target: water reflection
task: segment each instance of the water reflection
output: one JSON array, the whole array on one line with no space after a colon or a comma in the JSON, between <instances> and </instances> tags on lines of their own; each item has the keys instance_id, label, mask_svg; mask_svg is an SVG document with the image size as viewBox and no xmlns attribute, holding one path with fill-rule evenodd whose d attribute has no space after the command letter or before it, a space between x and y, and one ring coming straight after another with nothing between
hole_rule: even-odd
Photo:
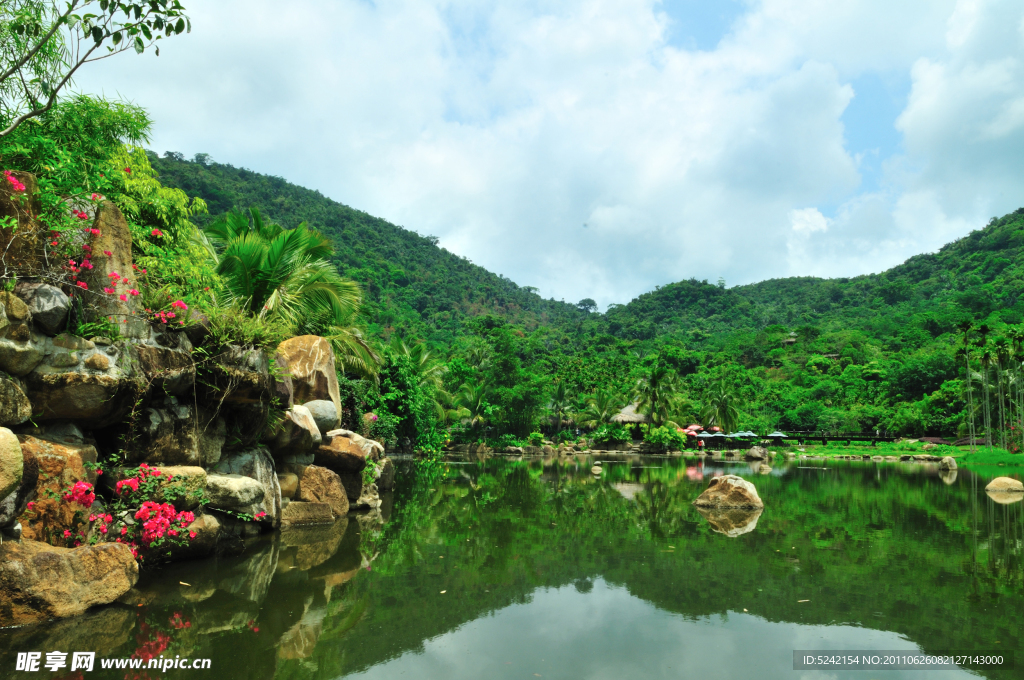
<instances>
[{"instance_id":1,"label":"water reflection","mask_svg":"<svg viewBox=\"0 0 1024 680\"><path fill-rule=\"evenodd\" d=\"M434 468L401 467L399 489L375 512L343 519L329 527L297 528L249 542L243 555L173 565L146 576L122 602L73 620L0 632L0 668L12 669L14 651L96 651L100 657L209 657L217 678L324 680L361 674L367 677L590 677L801 677L790 669L793 648L921 649L926 651L1020 649L1024 598L1024 504L984 494L985 479L969 471L943 475L934 466L803 460L769 467L761 462L702 461L603 454L598 458L511 461L494 459ZM743 475L756 486L766 508L762 511L702 511L690 505L713 476ZM195 672L135 673L131 678L190 677ZM988 678L1020 677L1016 671L988 671ZM97 671L88 677L125 677L125 671ZM604 471L598 478L589 472L597 461ZM963 676L911 674L913 678Z\"/></svg>"}]
</instances>

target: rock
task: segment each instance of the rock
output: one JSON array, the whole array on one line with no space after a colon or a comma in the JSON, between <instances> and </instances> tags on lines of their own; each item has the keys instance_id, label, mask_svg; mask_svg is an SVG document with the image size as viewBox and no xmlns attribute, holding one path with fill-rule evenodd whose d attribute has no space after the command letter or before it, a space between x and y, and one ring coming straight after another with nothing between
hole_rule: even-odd
<instances>
[{"instance_id":1,"label":"rock","mask_svg":"<svg viewBox=\"0 0 1024 680\"><path fill-rule=\"evenodd\" d=\"M201 409L198 412L199 420L198 447L201 463L205 466L214 466L220 461L224 444L226 440L227 429L225 419Z\"/></svg>"},{"instance_id":2,"label":"rock","mask_svg":"<svg viewBox=\"0 0 1024 680\"><path fill-rule=\"evenodd\" d=\"M313 417L307 407L297 405L285 412L283 420L276 434L270 442L270 447L275 455L298 453L306 453L320 446L322 439L321 434Z\"/></svg>"},{"instance_id":3,"label":"rock","mask_svg":"<svg viewBox=\"0 0 1024 680\"><path fill-rule=\"evenodd\" d=\"M55 534L74 527L75 506L50 498L51 494L58 497L70 486L79 481L96 482L96 474L85 468L84 464L97 462L97 450L91 445L60 444L25 435L19 436L25 469L29 467L29 459L34 460L38 475L35 489L36 499L33 511L23 512L18 518L22 525L25 538L31 540L40 540L43 525L48 525Z\"/></svg>"},{"instance_id":4,"label":"rock","mask_svg":"<svg viewBox=\"0 0 1024 680\"><path fill-rule=\"evenodd\" d=\"M46 353L44 338L41 334L31 332L27 324L23 323L9 326L0 330L0 370L14 376L26 376L41 363Z\"/></svg>"},{"instance_id":5,"label":"rock","mask_svg":"<svg viewBox=\"0 0 1024 680\"><path fill-rule=\"evenodd\" d=\"M395 471L395 466L390 458L383 458L378 463L376 474L376 482L377 486L380 491L390 491L394 489Z\"/></svg>"},{"instance_id":6,"label":"rock","mask_svg":"<svg viewBox=\"0 0 1024 680\"><path fill-rule=\"evenodd\" d=\"M39 463L31 449L21 446L18 442L22 457L22 477L18 488L0 499L0 528L12 528L16 525L19 538L22 532L21 524L16 520L26 511L27 503L36 498L39 478Z\"/></svg>"},{"instance_id":7,"label":"rock","mask_svg":"<svg viewBox=\"0 0 1024 680\"><path fill-rule=\"evenodd\" d=\"M375 510L381 506L381 502L376 485L371 483L367 485L362 485L361 494L357 499L350 507L350 509L356 511L371 510Z\"/></svg>"},{"instance_id":8,"label":"rock","mask_svg":"<svg viewBox=\"0 0 1024 680\"><path fill-rule=\"evenodd\" d=\"M365 450L352 438L340 436L333 436L328 444L319 446L316 450L314 456L315 464L335 471L339 473L346 472L360 472L366 465L367 455Z\"/></svg>"},{"instance_id":9,"label":"rock","mask_svg":"<svg viewBox=\"0 0 1024 680\"><path fill-rule=\"evenodd\" d=\"M330 524L334 523L334 513L330 504L323 502L299 501L292 501L282 510L281 523L282 527L291 526ZM346 509L348 502L345 498Z\"/></svg>"},{"instance_id":10,"label":"rock","mask_svg":"<svg viewBox=\"0 0 1024 680\"><path fill-rule=\"evenodd\" d=\"M994 479L985 487L986 491L999 492L1020 493L1024 493L1024 483L1018 480L1008 477L998 477Z\"/></svg>"},{"instance_id":11,"label":"rock","mask_svg":"<svg viewBox=\"0 0 1024 680\"><path fill-rule=\"evenodd\" d=\"M337 472L338 475L346 491L346 495L350 502L354 502L358 500L362 494L363 481L361 472Z\"/></svg>"},{"instance_id":12,"label":"rock","mask_svg":"<svg viewBox=\"0 0 1024 680\"><path fill-rule=\"evenodd\" d=\"M135 462L146 462L150 464L179 465L199 465L201 461L199 446L199 435L195 411L191 406L182 405L174 396L167 396L161 407L152 407L144 409L139 416L135 433L136 441L130 452L131 460Z\"/></svg>"},{"instance_id":13,"label":"rock","mask_svg":"<svg viewBox=\"0 0 1024 680\"><path fill-rule=\"evenodd\" d=\"M124 345L111 350L119 355L106 371L99 372L94 369L87 372L77 368L79 352L96 349L91 341L64 334L45 341L50 350L50 359L37 367L25 378L26 392L33 406L36 421L61 420L87 421L91 428L100 428L121 422L141 395L145 385L137 371L133 353ZM63 362L54 359L66 355L74 364L70 366L54 366Z\"/></svg>"},{"instance_id":14,"label":"rock","mask_svg":"<svg viewBox=\"0 0 1024 680\"><path fill-rule=\"evenodd\" d=\"M282 497L291 499L295 497L298 491L299 478L297 474L291 473L278 473L278 479L281 489Z\"/></svg>"},{"instance_id":15,"label":"rock","mask_svg":"<svg viewBox=\"0 0 1024 680\"><path fill-rule=\"evenodd\" d=\"M258 447L225 457L219 462L214 471L221 474L237 474L252 478L259 482L264 491L263 497L240 511L252 515L266 511L265 523L275 527L279 524L281 508L281 493L273 460L266 448Z\"/></svg>"},{"instance_id":16,"label":"rock","mask_svg":"<svg viewBox=\"0 0 1024 680\"><path fill-rule=\"evenodd\" d=\"M146 378L156 387L168 394L180 396L190 392L194 386L196 371L195 364L188 352L143 345L137 345L136 350L138 354L140 366Z\"/></svg>"},{"instance_id":17,"label":"rock","mask_svg":"<svg viewBox=\"0 0 1024 680\"><path fill-rule=\"evenodd\" d=\"M38 194L38 186L35 176L30 173L14 170L12 174L26 187L23 191L18 191L9 181L0 182L0 217L13 219L15 227L0 228L0 274L8 275L10 270L23 277L43 275L47 271L46 244L48 233L38 218L41 212Z\"/></svg>"},{"instance_id":18,"label":"rock","mask_svg":"<svg viewBox=\"0 0 1024 680\"><path fill-rule=\"evenodd\" d=\"M32 405L18 383L0 374L0 426L9 426L18 425L28 420L32 414Z\"/></svg>"},{"instance_id":19,"label":"rock","mask_svg":"<svg viewBox=\"0 0 1024 680\"><path fill-rule=\"evenodd\" d=\"M110 603L125 594L139 579L138 565L127 544L105 543L71 549L60 548L36 541L7 542L0 545L0 626L17 625L82 614L91 606Z\"/></svg>"},{"instance_id":20,"label":"rock","mask_svg":"<svg viewBox=\"0 0 1024 680\"><path fill-rule=\"evenodd\" d=\"M939 470L957 470L957 465L956 461L953 457L947 456L941 459L941 461L939 464Z\"/></svg>"},{"instance_id":21,"label":"rock","mask_svg":"<svg viewBox=\"0 0 1024 680\"><path fill-rule=\"evenodd\" d=\"M336 518L345 516L349 510L349 502L346 491L338 474L328 469L315 465L311 465L306 468L299 483L298 500L315 503L325 503L329 505Z\"/></svg>"},{"instance_id":22,"label":"rock","mask_svg":"<svg viewBox=\"0 0 1024 680\"><path fill-rule=\"evenodd\" d=\"M133 268L131 235L129 225L120 210L111 201L103 201L98 207L93 225L100 232L89 237L92 267L83 271L79 278L88 285L88 290L81 292L85 318L91 322L112 321L118 324L122 335L129 338L148 338L150 334L149 324L142 316L141 296L127 295L123 302L119 296L138 286ZM110 295L103 292L103 287L115 286L117 294ZM112 284L110 274L116 272L121 278Z\"/></svg>"},{"instance_id":23,"label":"rock","mask_svg":"<svg viewBox=\"0 0 1024 680\"><path fill-rule=\"evenodd\" d=\"M0 303L4 308L6 317L11 324L30 323L31 319L30 307L14 293L8 291L0 290Z\"/></svg>"},{"instance_id":24,"label":"rock","mask_svg":"<svg viewBox=\"0 0 1024 680\"><path fill-rule=\"evenodd\" d=\"M59 334L66 323L71 304L71 299L59 289L53 286L41 283L19 283L14 290L15 295L25 302L31 314L32 320L37 329L51 336Z\"/></svg>"},{"instance_id":25,"label":"rock","mask_svg":"<svg viewBox=\"0 0 1024 680\"><path fill-rule=\"evenodd\" d=\"M248 507L262 500L264 495L264 488L256 479L238 474L223 474L207 473L206 478L205 494L210 507L231 510L237 510Z\"/></svg>"},{"instance_id":26,"label":"rock","mask_svg":"<svg viewBox=\"0 0 1024 680\"><path fill-rule=\"evenodd\" d=\"M205 382L203 386L206 399L212 403L245 404L262 404L270 388L269 362L264 350L247 348L234 345L226 345L210 362L210 380Z\"/></svg>"},{"instance_id":27,"label":"rock","mask_svg":"<svg viewBox=\"0 0 1024 680\"><path fill-rule=\"evenodd\" d=\"M725 475L712 479L707 488L694 502L696 506L718 508L747 508L752 509L764 507L754 485L740 477L733 475Z\"/></svg>"},{"instance_id":28,"label":"rock","mask_svg":"<svg viewBox=\"0 0 1024 680\"><path fill-rule=\"evenodd\" d=\"M317 425L319 432L324 433L338 429L340 422L340 415L333 401L326 400L313 400L302 405L309 411Z\"/></svg>"},{"instance_id":29,"label":"rock","mask_svg":"<svg viewBox=\"0 0 1024 680\"><path fill-rule=\"evenodd\" d=\"M768 450L759 446L753 446L746 452L744 457L748 460L767 460L770 458Z\"/></svg>"},{"instance_id":30,"label":"rock","mask_svg":"<svg viewBox=\"0 0 1024 680\"><path fill-rule=\"evenodd\" d=\"M111 363L109 358L101 352L96 352L87 358L84 363L85 367L97 371L105 371L109 370Z\"/></svg>"},{"instance_id":31,"label":"rock","mask_svg":"<svg viewBox=\"0 0 1024 680\"><path fill-rule=\"evenodd\" d=\"M730 537L736 537L751 532L756 528L757 522L764 509L726 508L710 508L698 506L697 510L708 522L714 531Z\"/></svg>"},{"instance_id":32,"label":"rock","mask_svg":"<svg viewBox=\"0 0 1024 680\"><path fill-rule=\"evenodd\" d=\"M281 384L287 384L291 392L287 405L302 404L316 400L331 400L340 418L341 406L334 355L329 342L323 337L308 335L291 338L283 342L278 346L274 361L282 376ZM288 388L274 388L280 393Z\"/></svg>"},{"instance_id":33,"label":"rock","mask_svg":"<svg viewBox=\"0 0 1024 680\"><path fill-rule=\"evenodd\" d=\"M23 456L19 440L9 429L0 426L0 498L4 498L17 491L21 484L23 476Z\"/></svg>"}]
</instances>

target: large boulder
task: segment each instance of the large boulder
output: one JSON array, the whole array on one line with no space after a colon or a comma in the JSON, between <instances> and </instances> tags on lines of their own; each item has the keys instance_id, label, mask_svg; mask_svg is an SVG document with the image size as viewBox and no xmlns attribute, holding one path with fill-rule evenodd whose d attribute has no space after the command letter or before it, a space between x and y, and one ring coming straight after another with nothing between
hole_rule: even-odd
<instances>
[{"instance_id":1,"label":"large boulder","mask_svg":"<svg viewBox=\"0 0 1024 680\"><path fill-rule=\"evenodd\" d=\"M140 344L135 347L139 358L139 364L146 378L154 385L168 394L181 396L192 390L195 380L196 368L189 352Z\"/></svg>"},{"instance_id":2,"label":"large boulder","mask_svg":"<svg viewBox=\"0 0 1024 680\"><path fill-rule=\"evenodd\" d=\"M54 336L62 331L67 320L71 304L71 299L57 287L42 283L19 283L15 289L15 295L25 302L31 314L35 327L50 336Z\"/></svg>"},{"instance_id":3,"label":"large boulder","mask_svg":"<svg viewBox=\"0 0 1024 680\"><path fill-rule=\"evenodd\" d=\"M335 516L330 504L322 502L293 501L287 504L282 511L282 517L281 521L282 527L293 526L334 524ZM345 501L347 508L347 497Z\"/></svg>"},{"instance_id":4,"label":"large boulder","mask_svg":"<svg viewBox=\"0 0 1024 680\"><path fill-rule=\"evenodd\" d=\"M336 518L345 516L349 509L349 503L346 491L338 474L328 469L315 465L311 465L306 468L300 481L298 495L300 501L315 503L326 503Z\"/></svg>"},{"instance_id":5,"label":"large boulder","mask_svg":"<svg viewBox=\"0 0 1024 680\"><path fill-rule=\"evenodd\" d=\"M340 415L335 404L331 401L327 400L313 400L302 405L308 409L317 425L319 432L324 433L338 429L340 422Z\"/></svg>"},{"instance_id":6,"label":"large boulder","mask_svg":"<svg viewBox=\"0 0 1024 680\"><path fill-rule=\"evenodd\" d=\"M770 454L766 448L759 446L753 446L748 450L746 451L744 457L748 460L766 460L770 459Z\"/></svg>"},{"instance_id":7,"label":"large boulder","mask_svg":"<svg viewBox=\"0 0 1024 680\"><path fill-rule=\"evenodd\" d=\"M724 475L712 479L707 488L694 502L695 506L713 508L746 508L750 509L763 508L764 504L759 497L756 489L753 484L736 475Z\"/></svg>"},{"instance_id":8,"label":"large boulder","mask_svg":"<svg viewBox=\"0 0 1024 680\"><path fill-rule=\"evenodd\" d=\"M355 472L346 471L337 473L346 491L346 494L350 502L350 510L351 508L351 503L355 503L361 497L363 489L363 478L361 472Z\"/></svg>"},{"instance_id":9,"label":"large boulder","mask_svg":"<svg viewBox=\"0 0 1024 680\"><path fill-rule=\"evenodd\" d=\"M291 338L283 342L278 347L274 360L281 378L275 378L277 384L275 390L279 397L287 397L287 407L316 400L330 400L334 405L340 419L341 405L334 355L329 342L323 337L308 335Z\"/></svg>"},{"instance_id":10,"label":"large boulder","mask_svg":"<svg viewBox=\"0 0 1024 680\"><path fill-rule=\"evenodd\" d=\"M269 362L265 352L261 349L248 348L235 345L227 345L208 362L209 374L203 385L207 400L213 403L240 404L263 404L270 387L270 377Z\"/></svg>"},{"instance_id":11,"label":"large boulder","mask_svg":"<svg viewBox=\"0 0 1024 680\"><path fill-rule=\"evenodd\" d=\"M985 486L986 491L990 491L1016 493L1024 493L1024 484L1019 480L1008 477L997 477L992 480Z\"/></svg>"},{"instance_id":12,"label":"large boulder","mask_svg":"<svg viewBox=\"0 0 1024 680\"><path fill-rule=\"evenodd\" d=\"M9 426L18 425L28 420L32 414L32 405L18 383L0 374L0 426Z\"/></svg>"},{"instance_id":13,"label":"large boulder","mask_svg":"<svg viewBox=\"0 0 1024 680\"><path fill-rule=\"evenodd\" d=\"M76 508L60 499L65 490L79 481L96 482L96 473L84 467L86 463L97 463L97 449L91 445L61 444L26 435L19 435L19 439L25 463L31 458L35 460L39 472L35 490L36 499L32 508L23 512L19 518L26 539L43 540L45 531L57 535L74 527Z\"/></svg>"},{"instance_id":14,"label":"large boulder","mask_svg":"<svg viewBox=\"0 0 1024 680\"><path fill-rule=\"evenodd\" d=\"M199 445L199 429L197 425L195 409L191 406L182 404L174 397L168 396L160 407L145 408L139 415L135 430L135 445L130 448L131 457L134 462L146 462L150 464L177 465L198 465L202 463Z\"/></svg>"},{"instance_id":15,"label":"large boulder","mask_svg":"<svg viewBox=\"0 0 1024 680\"><path fill-rule=\"evenodd\" d=\"M132 296L129 291L140 287L135 279L135 272L133 268L131 235L129 225L120 210L111 201L105 201L98 207L93 227L100 232L89 237L92 268L84 270L80 277L88 286L88 290L81 292L86 320L95 322L110 320L119 324L123 337L134 338L148 338L150 334L149 323L143 318L141 296ZM112 287L116 291L112 294L105 293L104 289ZM124 293L125 301L119 298Z\"/></svg>"},{"instance_id":16,"label":"large boulder","mask_svg":"<svg viewBox=\"0 0 1024 680\"><path fill-rule=\"evenodd\" d=\"M23 476L23 456L20 444L16 436L8 429L0 427L0 498L5 498L20 487Z\"/></svg>"},{"instance_id":17,"label":"large boulder","mask_svg":"<svg viewBox=\"0 0 1024 680\"><path fill-rule=\"evenodd\" d=\"M138 565L127 544L107 543L70 549L56 547L37 541L6 541L0 547L0 626L18 625L83 614L91 606L110 603L125 594L138 580L139 572Z\"/></svg>"},{"instance_id":18,"label":"large boulder","mask_svg":"<svg viewBox=\"0 0 1024 680\"><path fill-rule=\"evenodd\" d=\"M365 467L367 460L377 461L384 453L384 449L381 444L373 440L367 439L358 434L348 430L341 429L328 432L325 438L325 442L316 450L315 459L316 464L340 472L359 472Z\"/></svg>"},{"instance_id":19,"label":"large boulder","mask_svg":"<svg viewBox=\"0 0 1024 680\"><path fill-rule=\"evenodd\" d=\"M215 508L238 511L244 508L248 508L264 499L265 491L263 485L256 479L238 474L219 474L209 473L206 478L206 487L205 494L210 506Z\"/></svg>"},{"instance_id":20,"label":"large boulder","mask_svg":"<svg viewBox=\"0 0 1024 680\"><path fill-rule=\"evenodd\" d=\"M277 526L280 520L281 506L281 492L273 460L266 448L258 447L222 458L213 471L220 474L235 474L249 477L259 482L263 490L263 496L249 505L238 509L243 513L253 515L263 512L267 513L263 522L271 526Z\"/></svg>"},{"instance_id":21,"label":"large boulder","mask_svg":"<svg viewBox=\"0 0 1024 680\"><path fill-rule=\"evenodd\" d=\"M276 433L268 444L275 455L300 454L308 452L320 446L322 439L321 434L314 419L308 409L303 406L295 405L285 413Z\"/></svg>"},{"instance_id":22,"label":"large boulder","mask_svg":"<svg viewBox=\"0 0 1024 680\"><path fill-rule=\"evenodd\" d=\"M951 456L943 457L939 464L939 469L943 471L950 471L957 470L957 464L955 459Z\"/></svg>"},{"instance_id":23,"label":"large boulder","mask_svg":"<svg viewBox=\"0 0 1024 680\"><path fill-rule=\"evenodd\" d=\"M4 327L0 327L0 370L14 376L26 376L42 362L46 354L45 336L32 331L28 323L12 323Z\"/></svg>"},{"instance_id":24,"label":"large boulder","mask_svg":"<svg viewBox=\"0 0 1024 680\"><path fill-rule=\"evenodd\" d=\"M136 402L145 387L138 370L135 354L130 347L121 344L108 346L101 352L96 350L96 344L92 341L66 334L44 341L48 350L46 360L24 378L36 421L67 420L87 422L91 428L99 428L121 422ZM94 360L96 355L102 355L102 363Z\"/></svg>"},{"instance_id":25,"label":"large boulder","mask_svg":"<svg viewBox=\"0 0 1024 680\"><path fill-rule=\"evenodd\" d=\"M36 498L39 475L39 464L32 450L26 447L20 447L22 458L22 478L19 487L0 499L0 529L5 529L17 526L19 534L21 529L17 521L18 517L26 510L27 504Z\"/></svg>"}]
</instances>

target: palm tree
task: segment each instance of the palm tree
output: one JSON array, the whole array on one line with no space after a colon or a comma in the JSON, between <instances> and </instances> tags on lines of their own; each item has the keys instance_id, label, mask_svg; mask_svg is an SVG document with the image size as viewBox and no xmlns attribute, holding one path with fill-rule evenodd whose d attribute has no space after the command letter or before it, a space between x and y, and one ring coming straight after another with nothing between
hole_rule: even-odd
<instances>
[{"instance_id":1,"label":"palm tree","mask_svg":"<svg viewBox=\"0 0 1024 680\"><path fill-rule=\"evenodd\" d=\"M664 425L668 420L673 404L680 388L677 374L665 365L658 363L647 372L641 376L633 390L633 397L637 404L638 411L647 415L655 426Z\"/></svg>"},{"instance_id":2,"label":"palm tree","mask_svg":"<svg viewBox=\"0 0 1024 680\"><path fill-rule=\"evenodd\" d=\"M571 401L566 385L565 380L556 383L549 402L549 408L556 419L556 433L561 431L563 416L567 411L570 405Z\"/></svg>"},{"instance_id":3,"label":"palm tree","mask_svg":"<svg viewBox=\"0 0 1024 680\"><path fill-rule=\"evenodd\" d=\"M999 412L999 427L1001 447L1005 450L1007 448L1006 437L1006 429L1007 417L1004 402L1003 380L1004 374L1002 366L1004 361L1009 359L1008 344L1006 338L999 338L994 341L995 349L996 371Z\"/></svg>"},{"instance_id":4,"label":"palm tree","mask_svg":"<svg viewBox=\"0 0 1024 680\"><path fill-rule=\"evenodd\" d=\"M486 421L486 410L488 406L487 400L491 392L490 386L485 382L480 382L472 385L464 383L455 399L455 403L464 410L461 421L475 430Z\"/></svg>"},{"instance_id":5,"label":"palm tree","mask_svg":"<svg viewBox=\"0 0 1024 680\"><path fill-rule=\"evenodd\" d=\"M471 414L466 408L460 406L457 402L457 398L444 389L438 389L434 394L434 403L439 422L443 425L447 425L458 420L465 418L469 418Z\"/></svg>"},{"instance_id":6,"label":"palm tree","mask_svg":"<svg viewBox=\"0 0 1024 680\"><path fill-rule=\"evenodd\" d=\"M710 388L707 399L707 403L702 414L707 426L715 425L722 428L726 432L735 431L739 422L740 414L738 403L740 397L733 387L721 379Z\"/></svg>"},{"instance_id":7,"label":"palm tree","mask_svg":"<svg viewBox=\"0 0 1024 680\"><path fill-rule=\"evenodd\" d=\"M246 214L233 211L205 228L203 234L209 254L223 282L227 302L244 308L256 318L279 318L294 331L304 328L314 328L331 341L342 369L371 376L375 372L381 358L363 337L358 318L362 295L358 284L341 276L328 259L334 252L330 240L304 223L289 231L277 224L264 221L258 209L253 206Z\"/></svg>"},{"instance_id":8,"label":"palm tree","mask_svg":"<svg viewBox=\"0 0 1024 680\"><path fill-rule=\"evenodd\" d=\"M1016 395L1016 411L1013 417L1017 434L1021 434L1024 423L1024 395L1021 388L1021 360L1024 349L1024 332L1020 327L1009 329L1008 335L1012 343L1010 359L1014 368L1014 384ZM1022 440L1019 450L1024 452L1024 440ZM1011 409L1014 405L1014 401L1011 397Z\"/></svg>"},{"instance_id":9,"label":"palm tree","mask_svg":"<svg viewBox=\"0 0 1024 680\"><path fill-rule=\"evenodd\" d=\"M581 424L587 427L596 428L611 421L612 417L619 413L626 401L620 394L612 390L598 390L595 394L587 398L586 405L580 416Z\"/></svg>"},{"instance_id":10,"label":"palm tree","mask_svg":"<svg viewBox=\"0 0 1024 680\"><path fill-rule=\"evenodd\" d=\"M986 442L990 452L992 447L991 424L991 415L989 391L990 386L989 381L992 358L992 353L986 349L982 353L980 358L983 370L982 376L983 386L984 418L984 424L986 436Z\"/></svg>"},{"instance_id":11,"label":"palm tree","mask_svg":"<svg viewBox=\"0 0 1024 680\"><path fill-rule=\"evenodd\" d=\"M973 406L972 372L970 366L969 338L973 323L968 319L964 319L956 325L963 335L963 356L965 363L967 379L967 397L969 420L970 451L973 453L975 449L975 412Z\"/></svg>"},{"instance_id":12,"label":"palm tree","mask_svg":"<svg viewBox=\"0 0 1024 680\"><path fill-rule=\"evenodd\" d=\"M428 388L439 389L442 385L444 376L448 368L442 363L434 352L422 341L410 345L403 340L396 340L391 342L391 350L396 354L408 357L412 363L418 379L418 383L421 388Z\"/></svg>"}]
</instances>

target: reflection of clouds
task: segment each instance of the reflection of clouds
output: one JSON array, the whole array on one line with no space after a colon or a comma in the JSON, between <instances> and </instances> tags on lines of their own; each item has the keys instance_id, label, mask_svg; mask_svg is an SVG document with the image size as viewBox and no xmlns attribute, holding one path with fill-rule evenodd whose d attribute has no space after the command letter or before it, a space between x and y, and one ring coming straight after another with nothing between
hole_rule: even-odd
<instances>
[{"instance_id":1,"label":"reflection of clouds","mask_svg":"<svg viewBox=\"0 0 1024 680\"><path fill-rule=\"evenodd\" d=\"M792 670L792 652L796 649L912 649L898 634L847 626L806 626L794 623L770 622L756 615L730 611L714 617L688 619L658 608L599 578L591 591L584 594L572 586L534 591L528 603L510 606L486 617L465 624L456 630L424 642L421 652L407 653L348 678L391 679L401 677L422 679L505 678L555 677L594 680L621 680L625 678L697 678L730 680L737 677L818 680L834 676L810 670L797 674ZM885 677L912 680L966 678L969 674L959 671L923 674L919 671L887 672ZM736 599L734 594L722 593L723 600ZM735 602L737 610L749 603Z\"/></svg>"}]
</instances>

